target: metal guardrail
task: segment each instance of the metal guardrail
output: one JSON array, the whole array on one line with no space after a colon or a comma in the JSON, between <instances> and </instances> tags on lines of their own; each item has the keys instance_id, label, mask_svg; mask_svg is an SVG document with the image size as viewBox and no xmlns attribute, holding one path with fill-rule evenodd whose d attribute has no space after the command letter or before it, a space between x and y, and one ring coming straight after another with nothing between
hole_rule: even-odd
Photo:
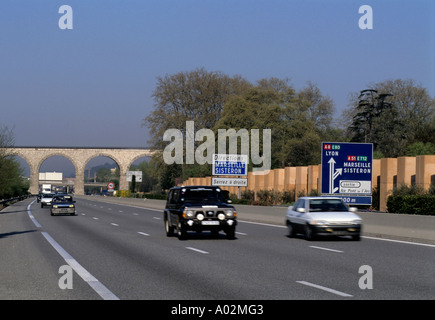
<instances>
[{"instance_id":1,"label":"metal guardrail","mask_svg":"<svg viewBox=\"0 0 435 320\"><path fill-rule=\"evenodd\" d=\"M0 200L0 210L1 210L6 207L16 202L21 201L28 198L32 196L33 195L24 195L16 197L13 198Z\"/></svg>"}]
</instances>

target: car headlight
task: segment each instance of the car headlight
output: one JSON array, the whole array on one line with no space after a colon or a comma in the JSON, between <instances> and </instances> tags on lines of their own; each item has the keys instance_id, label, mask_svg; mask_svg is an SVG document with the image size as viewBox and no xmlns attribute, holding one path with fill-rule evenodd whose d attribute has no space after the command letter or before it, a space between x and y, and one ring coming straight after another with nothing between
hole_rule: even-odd
<instances>
[{"instance_id":1,"label":"car headlight","mask_svg":"<svg viewBox=\"0 0 435 320\"><path fill-rule=\"evenodd\" d=\"M186 218L186 217L189 218L193 218L194 216L194 212L191 210L185 210L183 213L183 217Z\"/></svg>"},{"instance_id":2,"label":"car headlight","mask_svg":"<svg viewBox=\"0 0 435 320\"><path fill-rule=\"evenodd\" d=\"M236 215L236 212L230 209L226 210L224 210L225 215L229 218L232 217Z\"/></svg>"},{"instance_id":3,"label":"car headlight","mask_svg":"<svg viewBox=\"0 0 435 320\"><path fill-rule=\"evenodd\" d=\"M199 221L202 221L204 219L204 215L200 213L198 213L196 217Z\"/></svg>"},{"instance_id":4,"label":"car headlight","mask_svg":"<svg viewBox=\"0 0 435 320\"><path fill-rule=\"evenodd\" d=\"M310 224L315 225L325 225L329 223L327 221L319 220L314 220L310 222Z\"/></svg>"},{"instance_id":5,"label":"car headlight","mask_svg":"<svg viewBox=\"0 0 435 320\"><path fill-rule=\"evenodd\" d=\"M58 205L53 205L53 208L58 208Z\"/></svg>"},{"instance_id":6,"label":"car headlight","mask_svg":"<svg viewBox=\"0 0 435 320\"><path fill-rule=\"evenodd\" d=\"M352 223L355 224L361 224L362 222L362 220L356 219L357 220L353 220Z\"/></svg>"},{"instance_id":7,"label":"car headlight","mask_svg":"<svg viewBox=\"0 0 435 320\"><path fill-rule=\"evenodd\" d=\"M71 208L74 208L74 205L72 204L68 206Z\"/></svg>"},{"instance_id":8,"label":"car headlight","mask_svg":"<svg viewBox=\"0 0 435 320\"><path fill-rule=\"evenodd\" d=\"M218 217L219 220L224 220L225 219L225 215L223 213L219 213L217 217Z\"/></svg>"}]
</instances>

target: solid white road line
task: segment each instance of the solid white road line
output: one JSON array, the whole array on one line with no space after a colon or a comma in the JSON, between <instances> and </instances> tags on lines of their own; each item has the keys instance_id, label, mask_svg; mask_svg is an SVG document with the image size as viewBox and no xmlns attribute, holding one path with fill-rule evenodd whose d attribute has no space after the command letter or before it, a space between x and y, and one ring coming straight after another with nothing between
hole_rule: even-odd
<instances>
[{"instance_id":1,"label":"solid white road line","mask_svg":"<svg viewBox=\"0 0 435 320\"><path fill-rule=\"evenodd\" d=\"M41 232L46 239L52 246L72 268L81 278L91 286L91 288L105 300L119 300L119 298L114 294L98 280L83 267L67 252L46 232Z\"/></svg>"},{"instance_id":2,"label":"solid white road line","mask_svg":"<svg viewBox=\"0 0 435 320\"><path fill-rule=\"evenodd\" d=\"M109 223L114 226L119 226L119 224L113 223Z\"/></svg>"},{"instance_id":3,"label":"solid white road line","mask_svg":"<svg viewBox=\"0 0 435 320\"><path fill-rule=\"evenodd\" d=\"M435 245L422 243L413 242L398 240L382 238L371 237L367 236L361 236L364 238L375 240L377 240L393 242L407 244L417 245L431 247L435 248Z\"/></svg>"},{"instance_id":4,"label":"solid white road line","mask_svg":"<svg viewBox=\"0 0 435 320\"><path fill-rule=\"evenodd\" d=\"M396 240L385 238L380 238L365 236L360 236L363 238L386 241L402 243L416 245L426 246L431 247L435 247L435 245L421 243L415 242L411 242ZM261 225L280 228L288 228L286 227L287 226L264 223L250 221L240 220L238 218L238 222L252 224ZM130 207L139 209L155 211L162 212L162 210L161 209L157 209L137 206L124 204L116 204L118 205ZM97 200L88 200L91 201L99 201Z\"/></svg>"},{"instance_id":5,"label":"solid white road line","mask_svg":"<svg viewBox=\"0 0 435 320\"><path fill-rule=\"evenodd\" d=\"M136 232L139 234L146 236L151 236L149 234L142 232Z\"/></svg>"},{"instance_id":6,"label":"solid white road line","mask_svg":"<svg viewBox=\"0 0 435 320\"><path fill-rule=\"evenodd\" d=\"M295 281L298 283L308 286L323 290L340 296L347 297L352 297L352 295L338 291L333 289L318 285L309 282L303 281Z\"/></svg>"},{"instance_id":7,"label":"solid white road line","mask_svg":"<svg viewBox=\"0 0 435 320\"><path fill-rule=\"evenodd\" d=\"M27 207L27 212L31 220L35 225L38 228L42 228L42 227L36 219L31 212L30 208L31 206L36 200L32 201Z\"/></svg>"}]
</instances>

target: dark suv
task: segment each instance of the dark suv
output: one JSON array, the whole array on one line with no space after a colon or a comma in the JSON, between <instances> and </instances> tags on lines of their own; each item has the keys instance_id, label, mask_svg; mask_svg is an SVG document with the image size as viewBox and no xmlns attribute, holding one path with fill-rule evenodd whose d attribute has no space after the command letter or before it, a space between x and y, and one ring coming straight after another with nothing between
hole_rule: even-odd
<instances>
[{"instance_id":1,"label":"dark suv","mask_svg":"<svg viewBox=\"0 0 435 320\"><path fill-rule=\"evenodd\" d=\"M170 189L164 213L164 218L165 228L167 236L173 236L176 230L179 240L187 239L187 231L190 230L200 232L204 230L209 230L217 238L219 231L223 230L226 234L228 239L234 239L237 222L236 218L237 214L228 197L228 193L215 186L184 186L180 187L175 187Z\"/></svg>"}]
</instances>

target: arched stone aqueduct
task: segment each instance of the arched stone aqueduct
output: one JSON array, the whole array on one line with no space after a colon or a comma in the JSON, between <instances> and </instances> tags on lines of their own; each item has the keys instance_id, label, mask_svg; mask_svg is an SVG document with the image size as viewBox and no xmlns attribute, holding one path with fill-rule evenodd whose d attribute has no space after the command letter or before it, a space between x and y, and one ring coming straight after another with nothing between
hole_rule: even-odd
<instances>
[{"instance_id":1,"label":"arched stone aqueduct","mask_svg":"<svg viewBox=\"0 0 435 320\"><path fill-rule=\"evenodd\" d=\"M126 173L129 169L131 164L136 160L142 157L151 156L153 152L149 149L117 148L86 148L64 147L15 147L7 150L7 153L21 157L26 161L30 168L30 187L29 192L36 195L39 191L39 171L42 164L45 160L53 156L61 156L66 158L71 161L75 169L76 177L74 187L76 195L84 195L84 171L87 164L93 158L102 156L110 158L116 162L120 170L120 190L124 190L128 189L128 183L126 180Z\"/></svg>"}]
</instances>

